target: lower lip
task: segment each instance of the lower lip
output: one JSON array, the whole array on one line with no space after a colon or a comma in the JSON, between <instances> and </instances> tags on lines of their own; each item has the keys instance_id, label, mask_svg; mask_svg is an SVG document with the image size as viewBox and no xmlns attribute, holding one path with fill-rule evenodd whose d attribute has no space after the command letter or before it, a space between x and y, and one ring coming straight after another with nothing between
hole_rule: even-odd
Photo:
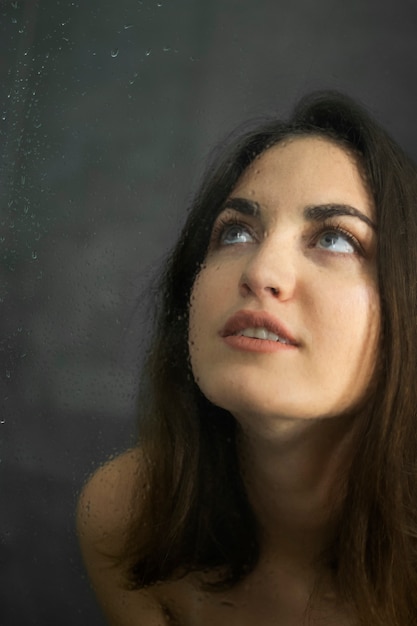
<instances>
[{"instance_id":1,"label":"lower lip","mask_svg":"<svg viewBox=\"0 0 417 626\"><path fill-rule=\"evenodd\" d=\"M280 342L249 337L241 335L230 335L222 338L226 344L235 349L245 351L263 353L270 353L275 352L295 350L297 346L290 344L285 344Z\"/></svg>"}]
</instances>

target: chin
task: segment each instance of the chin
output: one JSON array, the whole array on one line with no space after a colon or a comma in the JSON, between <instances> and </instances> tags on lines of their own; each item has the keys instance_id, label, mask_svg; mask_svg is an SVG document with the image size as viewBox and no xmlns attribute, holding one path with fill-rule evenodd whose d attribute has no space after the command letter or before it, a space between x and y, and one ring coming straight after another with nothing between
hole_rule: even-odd
<instances>
[{"instance_id":1,"label":"chin","mask_svg":"<svg viewBox=\"0 0 417 626\"><path fill-rule=\"evenodd\" d=\"M353 407L351 401L347 404L339 402L329 403L317 402L311 397L300 398L300 393L292 400L287 397L285 402L280 402L275 394L273 399L269 401L264 397L259 397L259 394L252 394L242 388L239 393L229 387L221 392L218 388L214 391L209 389L204 390L200 387L201 391L211 403L231 413L240 425L254 430L261 429L273 430L277 424L291 421L306 422L314 420L330 419L358 413L358 404Z\"/></svg>"},{"instance_id":2,"label":"chin","mask_svg":"<svg viewBox=\"0 0 417 626\"><path fill-rule=\"evenodd\" d=\"M270 420L285 419L311 419L318 416L311 409L311 403L307 402L300 402L299 393L297 400L293 401L279 402L276 395L270 400L264 396L260 396L259 392L250 394L250 390L241 388L237 390L230 387L220 390L200 387L201 391L211 403L231 413L238 421L245 420L246 423L249 420L256 423L262 418Z\"/></svg>"},{"instance_id":3,"label":"chin","mask_svg":"<svg viewBox=\"0 0 417 626\"><path fill-rule=\"evenodd\" d=\"M280 419L312 420L317 419L326 419L348 414L356 414L363 403L368 385L363 385L359 388L353 389L349 381L337 388L330 385L319 385L316 379L309 384L305 377L300 381L300 376L291 378L287 375L281 381L278 377L269 378L265 371L262 376L243 376L241 370L223 369L219 371L212 370L210 377L205 370L200 378L196 375L196 381L203 395L213 404L231 413L240 423L243 419L247 424L255 424L262 418L271 423Z\"/></svg>"}]
</instances>

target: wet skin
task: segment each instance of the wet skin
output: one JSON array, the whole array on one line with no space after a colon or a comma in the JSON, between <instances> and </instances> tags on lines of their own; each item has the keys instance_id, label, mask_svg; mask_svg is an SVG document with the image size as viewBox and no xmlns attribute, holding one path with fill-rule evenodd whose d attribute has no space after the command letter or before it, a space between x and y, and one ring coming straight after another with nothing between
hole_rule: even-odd
<instances>
[{"instance_id":1,"label":"wet skin","mask_svg":"<svg viewBox=\"0 0 417 626\"><path fill-rule=\"evenodd\" d=\"M377 359L380 323L380 312L376 273L376 211L354 157L339 146L322 138L296 138L269 149L247 170L220 211L213 230L209 252L192 291L189 337L191 362L195 379L208 399L232 412L238 422L237 439L240 469L249 500L259 526L260 557L254 569L238 584L225 592L208 593L201 589L201 576L216 576L216 572L197 572L132 593L121 584L124 574L109 556L123 546L132 501L136 501L138 484L147 485L146 468L139 448L126 452L98 470L87 484L80 499L78 519L79 534L90 576L110 623L119 626L147 625L210 626L214 624L233 626L302 626L315 584L320 581L320 593L311 615L311 623L323 626L357 626L354 610L344 605L334 584L332 571L318 558L334 534L337 508L343 497L343 484L355 448L353 434L360 417L355 409L369 390Z\"/></svg>"},{"instance_id":2,"label":"wet skin","mask_svg":"<svg viewBox=\"0 0 417 626\"><path fill-rule=\"evenodd\" d=\"M269 437L288 419L308 420L313 418L340 415L358 404L367 392L375 367L380 326L380 312L376 273L376 243L375 208L355 158L335 143L319 137L302 137L281 143L264 152L244 173L216 220L207 257L195 283L191 299L189 340L191 361L195 378L203 393L214 403L230 411L245 428ZM263 325L280 337L278 341L271 335L264 339L239 336L248 327ZM243 310L243 321L238 317Z\"/></svg>"}]
</instances>

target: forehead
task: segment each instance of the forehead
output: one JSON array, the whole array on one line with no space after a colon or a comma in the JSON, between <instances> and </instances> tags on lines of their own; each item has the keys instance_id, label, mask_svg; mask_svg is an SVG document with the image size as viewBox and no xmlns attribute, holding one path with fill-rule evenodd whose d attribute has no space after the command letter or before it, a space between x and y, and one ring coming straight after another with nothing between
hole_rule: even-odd
<instances>
[{"instance_id":1,"label":"forehead","mask_svg":"<svg viewBox=\"0 0 417 626\"><path fill-rule=\"evenodd\" d=\"M339 162L359 170L360 168L359 155L354 153L354 150L330 138L319 135L290 135L268 148L258 155L245 172L248 172L255 167L262 161L270 161L274 160L291 161L296 160L300 162L314 161L318 159L321 161L331 160L335 159Z\"/></svg>"},{"instance_id":2,"label":"forehead","mask_svg":"<svg viewBox=\"0 0 417 626\"><path fill-rule=\"evenodd\" d=\"M291 137L273 146L258 156L244 172L234 189L232 195L242 193L257 197L260 202L264 204L285 202L288 198L288 193L295 200L301 202L341 202L360 203L362 208L366 208L370 216L374 216L374 203L359 158L346 148L331 140L317 136L304 136L302 137Z\"/></svg>"}]
</instances>

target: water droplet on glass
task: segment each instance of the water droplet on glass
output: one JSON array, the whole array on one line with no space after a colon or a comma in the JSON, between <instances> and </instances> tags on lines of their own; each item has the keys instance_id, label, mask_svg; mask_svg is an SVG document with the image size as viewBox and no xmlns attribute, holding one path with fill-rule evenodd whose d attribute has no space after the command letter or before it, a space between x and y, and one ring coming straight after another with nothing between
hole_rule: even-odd
<instances>
[{"instance_id":1,"label":"water droplet on glass","mask_svg":"<svg viewBox=\"0 0 417 626\"><path fill-rule=\"evenodd\" d=\"M117 48L111 50L111 56L112 58L116 58L117 57L119 53L119 49Z\"/></svg>"},{"instance_id":2,"label":"water droplet on glass","mask_svg":"<svg viewBox=\"0 0 417 626\"><path fill-rule=\"evenodd\" d=\"M13 16L11 20L12 22L12 23L16 24L17 23L17 19L14 17Z\"/></svg>"},{"instance_id":3,"label":"water droplet on glass","mask_svg":"<svg viewBox=\"0 0 417 626\"><path fill-rule=\"evenodd\" d=\"M37 253L36 251L32 251L32 259L35 260L39 257L37 257Z\"/></svg>"},{"instance_id":4,"label":"water droplet on glass","mask_svg":"<svg viewBox=\"0 0 417 626\"><path fill-rule=\"evenodd\" d=\"M151 50L153 49L150 48L145 51L145 55L148 56L151 54Z\"/></svg>"},{"instance_id":5,"label":"water droplet on glass","mask_svg":"<svg viewBox=\"0 0 417 626\"><path fill-rule=\"evenodd\" d=\"M167 52L171 51L171 48L169 47L163 47L163 52Z\"/></svg>"},{"instance_id":6,"label":"water droplet on glass","mask_svg":"<svg viewBox=\"0 0 417 626\"><path fill-rule=\"evenodd\" d=\"M5 424L6 420L3 418L0 419L0 424Z\"/></svg>"},{"instance_id":7,"label":"water droplet on glass","mask_svg":"<svg viewBox=\"0 0 417 626\"><path fill-rule=\"evenodd\" d=\"M11 374L10 370L6 370L6 378L10 379L11 378Z\"/></svg>"},{"instance_id":8,"label":"water droplet on glass","mask_svg":"<svg viewBox=\"0 0 417 626\"><path fill-rule=\"evenodd\" d=\"M17 1L13 1L11 4L14 9L17 9L18 7L18 3Z\"/></svg>"},{"instance_id":9,"label":"water droplet on glass","mask_svg":"<svg viewBox=\"0 0 417 626\"><path fill-rule=\"evenodd\" d=\"M124 24L124 29L127 30L133 28L133 24L126 24L125 26Z\"/></svg>"}]
</instances>

